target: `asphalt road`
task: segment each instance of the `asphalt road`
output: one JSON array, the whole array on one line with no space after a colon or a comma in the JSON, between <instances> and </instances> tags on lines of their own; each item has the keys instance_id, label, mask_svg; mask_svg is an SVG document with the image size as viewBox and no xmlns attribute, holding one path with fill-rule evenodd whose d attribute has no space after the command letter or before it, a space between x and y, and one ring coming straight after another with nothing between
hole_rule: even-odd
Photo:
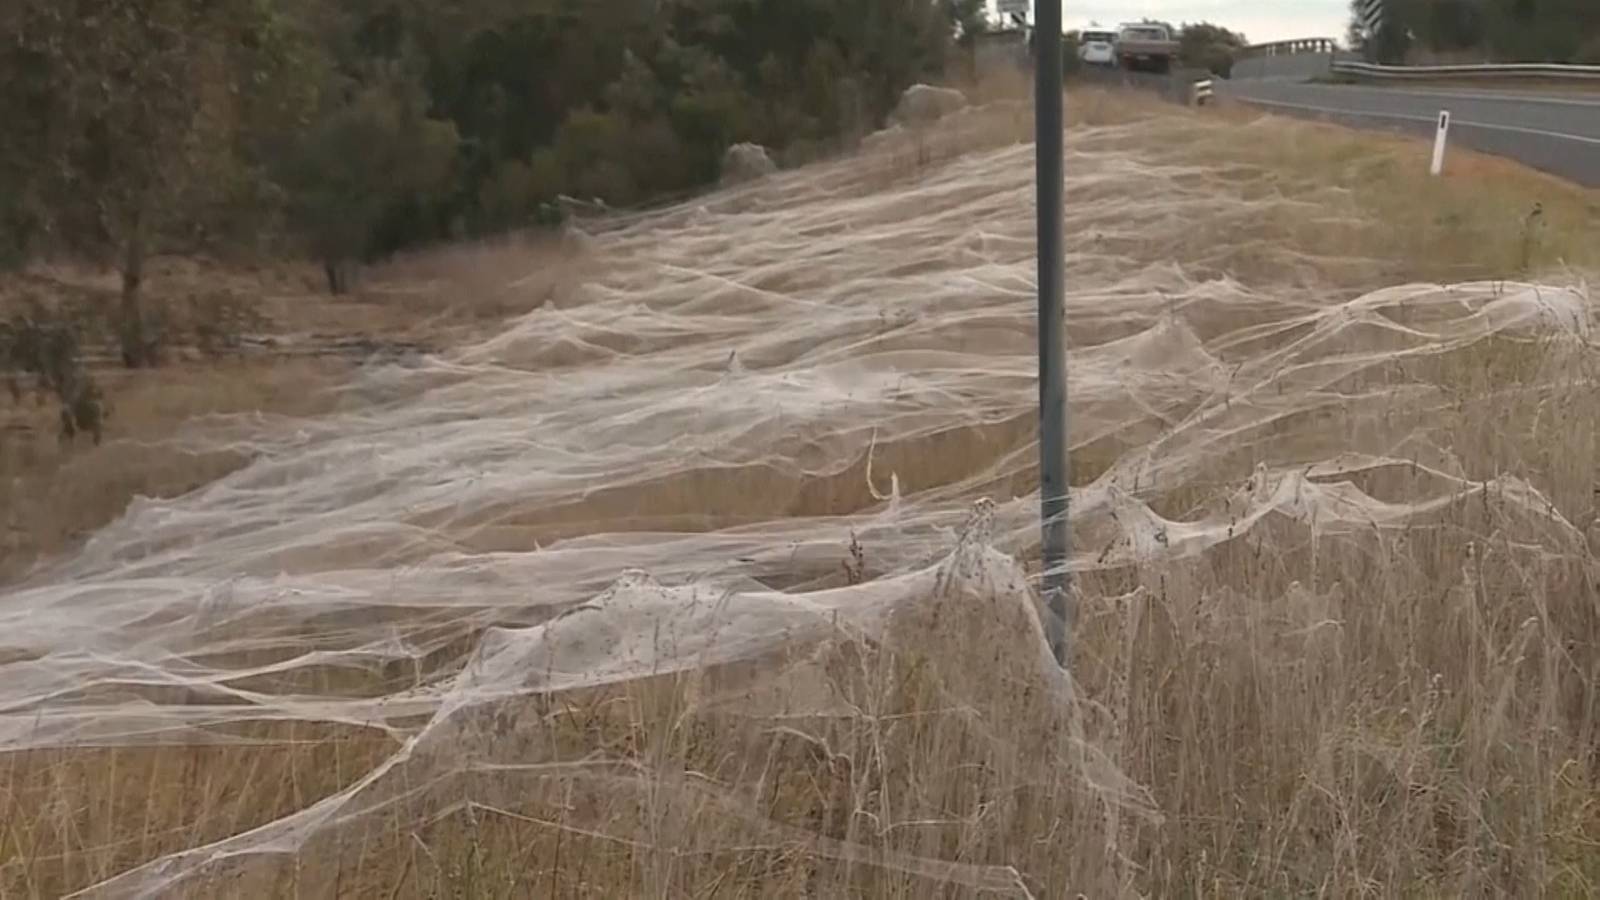
<instances>
[{"instance_id":1,"label":"asphalt road","mask_svg":"<svg viewBox=\"0 0 1600 900\"><path fill-rule=\"evenodd\" d=\"M1290 81L1242 80L1217 82L1223 95L1275 112L1339 121L1353 125L1402 131L1432 137L1440 110L1451 111L1451 142L1513 159L1590 187L1600 187L1600 95L1569 94L1543 95L1526 92L1458 88L1390 87L1309 84Z\"/></svg>"}]
</instances>

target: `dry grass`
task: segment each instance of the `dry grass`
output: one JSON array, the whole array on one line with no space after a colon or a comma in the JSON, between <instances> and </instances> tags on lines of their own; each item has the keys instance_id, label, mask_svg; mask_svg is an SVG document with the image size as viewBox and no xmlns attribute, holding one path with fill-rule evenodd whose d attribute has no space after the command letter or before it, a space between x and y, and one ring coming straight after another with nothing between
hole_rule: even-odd
<instances>
[{"instance_id":1,"label":"dry grass","mask_svg":"<svg viewBox=\"0 0 1600 900\"><path fill-rule=\"evenodd\" d=\"M1332 236L1335 243L1353 240L1360 249L1395 260L1394 270L1373 273L1379 281L1398 276L1446 281L1522 275L1565 269L1590 272L1600 264L1600 245L1594 240L1600 200L1595 192L1504 159L1453 147L1442 178L1427 177L1431 147L1423 140L1270 116L1234 106L1213 113L1245 130L1244 134L1215 134L1192 149L1202 154L1279 173L1281 189L1288 196L1324 197L1330 189L1345 194L1356 209L1382 226ZM1536 205L1542 210L1542 223L1530 228L1528 218ZM1296 237L1308 244L1318 241L1316 234Z\"/></svg>"},{"instance_id":2,"label":"dry grass","mask_svg":"<svg viewBox=\"0 0 1600 900\"><path fill-rule=\"evenodd\" d=\"M86 364L105 395L107 418L103 441L61 440L55 398L28 392L18 399L0 390L0 583L17 577L39 561L68 550L97 528L117 517L134 497L171 497L195 490L243 464L238 454L190 454L168 439L191 419L232 414L307 416L327 412L339 403L338 389L365 358L392 352L443 348L480 337L506 318L547 303L561 303L581 272L578 250L546 236L513 236L401 257L367 272L358 292L338 299L320 293L320 275L307 267L246 268L193 259L159 259L149 275L151 304L171 328L164 367L132 373L115 365L108 335L117 286L114 274L75 266L42 266L0 282L0 321L28 308L41 308L79 328Z\"/></svg>"},{"instance_id":3,"label":"dry grass","mask_svg":"<svg viewBox=\"0 0 1600 900\"><path fill-rule=\"evenodd\" d=\"M102 375L111 414L103 442L97 447L84 437L70 443L58 439L54 404L28 399L5 418L10 431L0 452L0 578L19 575L40 558L60 553L117 516L134 497L170 497L185 493L220 477L245 461L234 454L189 454L169 440L188 420L205 415L261 412L294 416L314 415L331 409L335 401L332 391L351 371L348 361L237 359L181 364L131 376L113 372Z\"/></svg>"},{"instance_id":4,"label":"dry grass","mask_svg":"<svg viewBox=\"0 0 1600 900\"><path fill-rule=\"evenodd\" d=\"M1600 619L1591 546L1538 544L1539 523L1485 492L1405 531L1318 537L1269 530L1192 561L1098 572L1084 580L1075 667L1084 735L1151 796L1158 817L1118 808L1083 786L1084 763L1013 588L932 590L877 639L839 633L778 658L590 691L496 704L437 743L461 765L401 765L381 782L372 812L320 833L309 847L246 867L216 866L189 896L553 897L1034 896L1587 896L1600 894L1600 655ZM1273 176L1271 189L1304 201L1301 218L1262 223L1286 247L1329 259L1316 278L1371 287L1404 277L1457 278L1596 263L1590 195L1502 162L1460 154L1446 183L1427 182L1419 144L1324 126L1206 118L1094 91L1070 107L1080 122L1132 122L1160 114L1190 119L1172 162ZM41 751L0 757L0 896L55 897L147 860L263 824L346 787L396 750L390 738L355 729L299 726L241 728L237 746ZM1570 522L1594 523L1600 360L1588 346L1492 341L1419 365L1407 375L1451 398L1427 430L1476 479L1511 471L1531 481ZM128 462L131 447L200 409L314 411L313 386L339 377L312 364L241 364L196 388L183 368L116 388L113 442L36 464L45 487L22 489L45 522L45 491L82 484L80 528L104 519L129 491L180 489L211 471L161 454ZM742 482L665 486L650 508L611 509L597 496L589 520L645 515L678 528L695 517L754 514L748 498L798 495L802 485ZM952 138L907 142L867 179L901 179L974 147L1021 138L1026 119L1006 109ZM952 448L993 459L1023 439L990 440L976 428L942 447L901 447L890 465L910 485L934 487L987 461L950 459ZM480 263L417 261L404 276L440 295L479 293ZM298 687L325 695L393 688L404 674L371 670ZM865 502L853 469L803 512L853 511ZM1532 259L1525 258L1520 212L1540 201L1549 223ZM1214 262L1227 272L1284 274L1267 250ZM1414 474L1389 473L1363 486L1376 496L1405 498ZM870 582L874 547L860 542L842 579ZM74 527L26 539L59 548Z\"/></svg>"},{"instance_id":5,"label":"dry grass","mask_svg":"<svg viewBox=\"0 0 1600 900\"><path fill-rule=\"evenodd\" d=\"M1237 105L1184 110L1146 93L1111 89L1070 90L1066 105L1069 124L1104 126L1179 118L1187 123L1165 153L1174 165L1204 166L1242 184L1316 207L1254 226L1272 241L1264 250L1319 255L1341 264L1312 274L1356 286L1415 279L1448 282L1489 278L1522 277L1565 270L1583 272L1600 269L1600 197L1588 189L1498 157L1453 147L1443 178L1427 178L1431 146L1424 140L1263 114ZM880 185L917 177L917 171L975 150L1032 140L1032 115L1024 81L992 79L966 89L987 104L971 112L960 127L892 140L880 158ZM1251 261L1235 258L1219 261L1218 270L1236 278L1281 273L1251 270ZM1354 258L1367 262L1365 268L1347 272L1341 263ZM1537 205L1542 214L1530 225L1529 217ZM1210 236L1197 229L1195 240L1205 242ZM1067 202L1094 202L1068 195Z\"/></svg>"}]
</instances>

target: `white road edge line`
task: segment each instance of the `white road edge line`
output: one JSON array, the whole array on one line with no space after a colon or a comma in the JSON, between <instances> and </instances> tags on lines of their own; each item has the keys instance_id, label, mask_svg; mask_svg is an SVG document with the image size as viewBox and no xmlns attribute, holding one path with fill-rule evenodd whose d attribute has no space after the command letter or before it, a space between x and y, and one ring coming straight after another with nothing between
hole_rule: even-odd
<instances>
[{"instance_id":1,"label":"white road edge line","mask_svg":"<svg viewBox=\"0 0 1600 900\"><path fill-rule=\"evenodd\" d=\"M1373 118L1430 123L1436 122L1436 117L1407 114L1364 111L1286 102L1265 100L1236 96L1239 101L1256 105L1296 109L1362 118ZM1577 135L1516 126L1500 125L1456 119L1451 123L1456 127L1465 127L1524 134L1528 135L1566 140L1600 146L1600 139Z\"/></svg>"}]
</instances>

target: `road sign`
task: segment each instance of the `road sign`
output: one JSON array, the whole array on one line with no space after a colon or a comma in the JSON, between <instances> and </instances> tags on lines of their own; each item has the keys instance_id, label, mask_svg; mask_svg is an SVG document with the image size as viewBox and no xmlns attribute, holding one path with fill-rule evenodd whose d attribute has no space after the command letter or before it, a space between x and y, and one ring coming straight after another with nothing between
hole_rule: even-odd
<instances>
[{"instance_id":1,"label":"road sign","mask_svg":"<svg viewBox=\"0 0 1600 900\"><path fill-rule=\"evenodd\" d=\"M1025 16L1029 13L1030 7L1030 0L997 0L997 10L1002 17L1013 14Z\"/></svg>"}]
</instances>

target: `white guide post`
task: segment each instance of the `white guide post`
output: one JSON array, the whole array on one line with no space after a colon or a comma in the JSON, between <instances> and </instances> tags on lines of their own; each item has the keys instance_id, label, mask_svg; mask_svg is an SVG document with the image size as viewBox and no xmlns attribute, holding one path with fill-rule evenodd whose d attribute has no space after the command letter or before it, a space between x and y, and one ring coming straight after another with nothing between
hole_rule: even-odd
<instances>
[{"instance_id":1,"label":"white guide post","mask_svg":"<svg viewBox=\"0 0 1600 900\"><path fill-rule=\"evenodd\" d=\"M1440 111L1438 119L1438 124L1431 165L1431 175L1438 176L1442 174L1451 118L1450 111Z\"/></svg>"}]
</instances>

